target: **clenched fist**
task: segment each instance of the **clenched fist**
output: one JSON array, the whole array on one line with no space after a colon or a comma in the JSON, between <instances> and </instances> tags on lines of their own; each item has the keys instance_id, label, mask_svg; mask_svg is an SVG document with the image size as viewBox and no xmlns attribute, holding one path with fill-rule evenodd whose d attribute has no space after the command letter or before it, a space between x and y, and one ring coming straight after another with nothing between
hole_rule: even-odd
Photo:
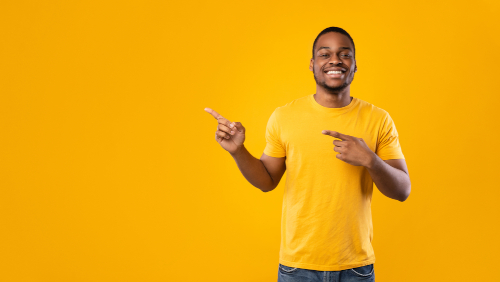
<instances>
[{"instance_id":1,"label":"clenched fist","mask_svg":"<svg viewBox=\"0 0 500 282\"><path fill-rule=\"evenodd\" d=\"M242 146L245 139L245 129L240 122L232 122L232 123L213 110L209 108L205 108L204 110L212 115L218 122L217 130L215 134L215 138L218 143L227 151L232 154L238 151Z\"/></svg>"}]
</instances>

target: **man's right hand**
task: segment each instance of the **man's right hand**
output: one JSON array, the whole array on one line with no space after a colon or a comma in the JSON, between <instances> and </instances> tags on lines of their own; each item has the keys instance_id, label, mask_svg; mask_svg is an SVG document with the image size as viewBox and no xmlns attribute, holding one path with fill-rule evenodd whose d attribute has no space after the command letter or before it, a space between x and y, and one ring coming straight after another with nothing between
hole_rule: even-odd
<instances>
[{"instance_id":1,"label":"man's right hand","mask_svg":"<svg viewBox=\"0 0 500 282\"><path fill-rule=\"evenodd\" d=\"M218 143L227 151L231 154L236 153L243 145L245 138L245 129L240 122L234 122L232 123L213 110L209 108L205 108L204 110L212 115L218 122L217 130L215 134L215 138Z\"/></svg>"}]
</instances>

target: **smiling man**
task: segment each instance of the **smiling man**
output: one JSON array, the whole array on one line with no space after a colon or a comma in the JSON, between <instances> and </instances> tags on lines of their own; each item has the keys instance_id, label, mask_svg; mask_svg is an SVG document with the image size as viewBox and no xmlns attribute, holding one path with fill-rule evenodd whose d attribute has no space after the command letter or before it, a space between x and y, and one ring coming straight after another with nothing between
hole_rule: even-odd
<instances>
[{"instance_id":1,"label":"smiling man","mask_svg":"<svg viewBox=\"0 0 500 282\"><path fill-rule=\"evenodd\" d=\"M371 242L373 238L371 203L374 182L384 196L403 202L410 194L410 179L394 122L386 111L358 98L351 96L350 87L357 69L354 41L346 31L337 27L329 27L319 34L313 44L313 53L309 69L313 72L316 83L316 93L302 97L276 109L270 116L266 131L266 146L260 160L252 156L244 147L245 129L239 122L231 122L209 108L204 109L219 120L215 138L220 145L232 155L242 173L251 184L265 192L271 191L277 186L286 169L287 175L283 203L281 227L281 244L279 261L278 282L305 281L375 281L374 269L375 257Z\"/></svg>"}]
</instances>

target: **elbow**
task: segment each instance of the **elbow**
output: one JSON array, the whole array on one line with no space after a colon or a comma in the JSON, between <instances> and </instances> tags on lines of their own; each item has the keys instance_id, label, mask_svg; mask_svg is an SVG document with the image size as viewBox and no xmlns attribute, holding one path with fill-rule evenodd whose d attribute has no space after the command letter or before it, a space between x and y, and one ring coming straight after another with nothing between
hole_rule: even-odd
<instances>
[{"instance_id":1,"label":"elbow","mask_svg":"<svg viewBox=\"0 0 500 282\"><path fill-rule=\"evenodd\" d=\"M271 183L267 183L265 187L259 187L260 190L264 192L269 192L275 189L278 185L274 183L274 181L271 181ZM270 179L272 180L272 178Z\"/></svg>"},{"instance_id":2,"label":"elbow","mask_svg":"<svg viewBox=\"0 0 500 282\"><path fill-rule=\"evenodd\" d=\"M272 191L277 187L273 186L275 187L261 188L259 189L263 192L268 192Z\"/></svg>"},{"instance_id":3,"label":"elbow","mask_svg":"<svg viewBox=\"0 0 500 282\"><path fill-rule=\"evenodd\" d=\"M406 201L409 196L409 194L407 195L403 195L405 196L398 198L400 199L396 199L401 202L402 202Z\"/></svg>"},{"instance_id":4,"label":"elbow","mask_svg":"<svg viewBox=\"0 0 500 282\"><path fill-rule=\"evenodd\" d=\"M272 185L265 187L260 188L259 186L259 189L263 192L269 192L274 190L274 189L278 186L273 183Z\"/></svg>"},{"instance_id":5,"label":"elbow","mask_svg":"<svg viewBox=\"0 0 500 282\"><path fill-rule=\"evenodd\" d=\"M404 193L397 199L401 202L403 202L407 200L410 194L411 190L411 185L409 185L404 191Z\"/></svg>"}]
</instances>

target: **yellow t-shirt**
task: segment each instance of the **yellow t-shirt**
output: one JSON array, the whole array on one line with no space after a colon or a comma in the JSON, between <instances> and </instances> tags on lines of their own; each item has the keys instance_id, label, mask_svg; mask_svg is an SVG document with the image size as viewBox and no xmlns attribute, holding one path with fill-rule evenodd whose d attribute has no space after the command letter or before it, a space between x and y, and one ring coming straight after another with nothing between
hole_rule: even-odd
<instances>
[{"instance_id":1,"label":"yellow t-shirt","mask_svg":"<svg viewBox=\"0 0 500 282\"><path fill-rule=\"evenodd\" d=\"M322 134L322 130L331 130L364 139L369 148L383 160L394 159L404 159L394 122L386 111L360 99L353 97L349 105L341 108L328 108L318 104L312 94L293 101L275 110L270 117L267 125L265 154L272 157L286 157L287 174L282 209L280 254L279 263L287 266L322 271L338 271L368 265L375 262L375 257L371 242L373 238L373 231L371 211L371 202L373 187L373 181L367 169L361 166L353 166L336 158L333 142L336 138Z\"/></svg>"}]
</instances>

